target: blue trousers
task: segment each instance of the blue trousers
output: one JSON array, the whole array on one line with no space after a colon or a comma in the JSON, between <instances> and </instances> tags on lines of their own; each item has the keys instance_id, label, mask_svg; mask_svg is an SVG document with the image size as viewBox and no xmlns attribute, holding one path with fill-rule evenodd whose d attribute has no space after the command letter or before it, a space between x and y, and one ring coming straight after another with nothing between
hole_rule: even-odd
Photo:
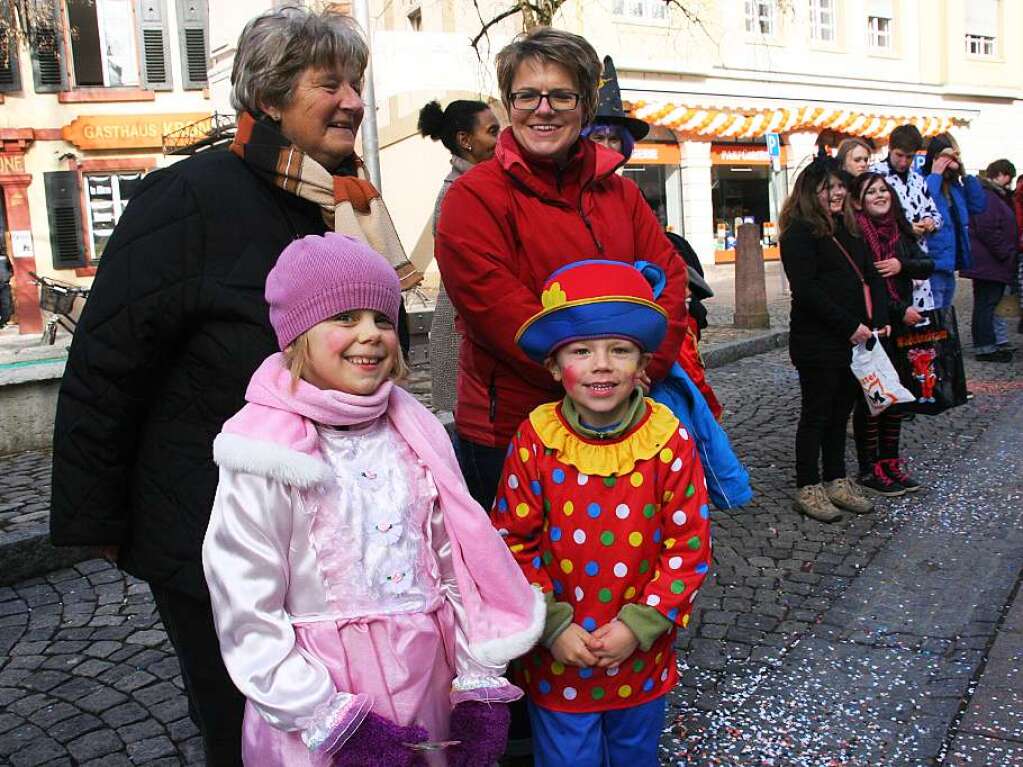
<instances>
[{"instance_id":1,"label":"blue trousers","mask_svg":"<svg viewBox=\"0 0 1023 767\"><path fill-rule=\"evenodd\" d=\"M551 711L528 701L527 705L533 733L534 767L659 767L657 749L665 718L666 695L652 701L633 707L597 713L584 713L576 714Z\"/></svg>"},{"instance_id":2,"label":"blue trousers","mask_svg":"<svg viewBox=\"0 0 1023 767\"><path fill-rule=\"evenodd\" d=\"M952 305L956 288L956 274L952 272L939 271L935 270L931 275L930 280L935 308L944 308Z\"/></svg>"}]
</instances>

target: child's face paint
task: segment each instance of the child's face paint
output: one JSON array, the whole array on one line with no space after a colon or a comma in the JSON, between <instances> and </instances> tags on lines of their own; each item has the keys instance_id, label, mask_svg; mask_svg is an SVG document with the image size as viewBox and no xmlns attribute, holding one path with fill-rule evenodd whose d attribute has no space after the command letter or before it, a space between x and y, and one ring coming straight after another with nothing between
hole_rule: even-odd
<instances>
[{"instance_id":1,"label":"child's face paint","mask_svg":"<svg viewBox=\"0 0 1023 767\"><path fill-rule=\"evenodd\" d=\"M308 331L309 345L309 363L301 375L307 382L321 389L342 391L350 394L367 395L375 392L391 373L398 359L398 338L394 326L385 315L367 308L342 313L333 318L319 323Z\"/></svg>"},{"instance_id":2,"label":"child's face paint","mask_svg":"<svg viewBox=\"0 0 1023 767\"><path fill-rule=\"evenodd\" d=\"M650 355L642 352L634 342L619 338L600 338L572 342L560 348L547 365L554 379L561 382L583 421L589 426L602 427L614 424L621 420L628 405L629 398L636 386L636 377L647 365Z\"/></svg>"}]
</instances>

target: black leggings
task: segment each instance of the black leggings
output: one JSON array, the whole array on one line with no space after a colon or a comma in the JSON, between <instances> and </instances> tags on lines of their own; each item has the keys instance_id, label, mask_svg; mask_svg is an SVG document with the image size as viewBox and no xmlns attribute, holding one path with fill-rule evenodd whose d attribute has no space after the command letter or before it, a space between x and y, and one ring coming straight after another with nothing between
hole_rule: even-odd
<instances>
[{"instance_id":1,"label":"black leggings","mask_svg":"<svg viewBox=\"0 0 1023 767\"><path fill-rule=\"evenodd\" d=\"M796 481L798 487L825 482L845 477L845 450L846 428L856 397L861 397L859 385L848 366L838 367L805 367L797 367L801 392L801 411L796 433ZM818 468L823 463L823 472Z\"/></svg>"},{"instance_id":2,"label":"black leggings","mask_svg":"<svg viewBox=\"0 0 1023 767\"><path fill-rule=\"evenodd\" d=\"M876 416L871 416L865 400L862 396L857 398L853 416L853 428L860 475L870 474L874 465L878 460L899 458L902 415L894 405Z\"/></svg>"}]
</instances>

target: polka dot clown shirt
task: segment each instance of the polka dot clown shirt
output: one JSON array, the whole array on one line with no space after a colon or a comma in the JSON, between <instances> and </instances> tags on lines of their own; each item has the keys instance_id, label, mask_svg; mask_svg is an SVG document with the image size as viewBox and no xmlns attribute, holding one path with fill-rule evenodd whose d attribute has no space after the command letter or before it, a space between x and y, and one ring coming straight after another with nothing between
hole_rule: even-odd
<instances>
[{"instance_id":1,"label":"polka dot clown shirt","mask_svg":"<svg viewBox=\"0 0 1023 767\"><path fill-rule=\"evenodd\" d=\"M678 679L673 644L679 627L686 628L695 596L710 567L711 557L709 512L705 479L693 440L669 409L648 399L646 415L618 439L590 440L574 432L561 414L561 402L537 407L518 430L510 446L492 513L493 523L501 532L527 578L559 601L572 605L573 621L591 632L616 618L624 605L646 605L669 620L671 626L645 651L640 648L618 667L577 668L560 665L545 646L539 645L516 663L516 679L537 704L552 710L581 713L633 707L667 693Z\"/></svg>"}]
</instances>

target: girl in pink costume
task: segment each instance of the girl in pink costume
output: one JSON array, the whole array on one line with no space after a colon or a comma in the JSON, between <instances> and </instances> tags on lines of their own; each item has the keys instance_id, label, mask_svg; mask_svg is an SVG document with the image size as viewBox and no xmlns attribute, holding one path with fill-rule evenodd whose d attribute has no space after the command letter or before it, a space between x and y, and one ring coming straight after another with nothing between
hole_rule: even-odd
<instances>
[{"instance_id":1,"label":"girl in pink costume","mask_svg":"<svg viewBox=\"0 0 1023 767\"><path fill-rule=\"evenodd\" d=\"M265 284L271 322L283 353L270 356L252 377L242 410L225 424L213 447L221 477L202 553L223 658L234 682L248 699L243 730L243 760L250 765L488 765L501 755L507 730L507 704L522 692L501 677L507 662L530 649L544 626L544 600L528 583L482 509L468 496L445 430L425 408L391 381L404 370L395 329L400 299L399 279L383 257L351 237L330 233L296 240L281 255Z\"/></svg>"}]
</instances>

